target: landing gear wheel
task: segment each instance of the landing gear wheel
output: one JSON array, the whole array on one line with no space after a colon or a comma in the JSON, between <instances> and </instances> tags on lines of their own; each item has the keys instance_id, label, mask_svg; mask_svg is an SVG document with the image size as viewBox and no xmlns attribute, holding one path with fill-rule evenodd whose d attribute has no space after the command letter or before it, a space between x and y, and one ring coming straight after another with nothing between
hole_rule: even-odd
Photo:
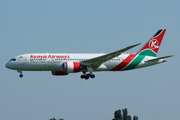
<instances>
[{"instance_id":1,"label":"landing gear wheel","mask_svg":"<svg viewBox=\"0 0 180 120\"><path fill-rule=\"evenodd\" d=\"M92 78L95 78L95 75L93 74L89 76Z\"/></svg>"},{"instance_id":2,"label":"landing gear wheel","mask_svg":"<svg viewBox=\"0 0 180 120\"><path fill-rule=\"evenodd\" d=\"M91 74L87 74L86 76L91 77Z\"/></svg>"},{"instance_id":3,"label":"landing gear wheel","mask_svg":"<svg viewBox=\"0 0 180 120\"><path fill-rule=\"evenodd\" d=\"M82 79L88 80L90 78L95 78L95 75L91 72L87 74L85 73L87 72L83 72L84 74L79 77Z\"/></svg>"},{"instance_id":4,"label":"landing gear wheel","mask_svg":"<svg viewBox=\"0 0 180 120\"><path fill-rule=\"evenodd\" d=\"M83 79L85 78L85 75L82 75L80 76L82 80Z\"/></svg>"},{"instance_id":5,"label":"landing gear wheel","mask_svg":"<svg viewBox=\"0 0 180 120\"><path fill-rule=\"evenodd\" d=\"M22 78L23 76L23 74L20 74L19 77Z\"/></svg>"},{"instance_id":6,"label":"landing gear wheel","mask_svg":"<svg viewBox=\"0 0 180 120\"><path fill-rule=\"evenodd\" d=\"M85 76L85 79L88 80L89 78L89 76Z\"/></svg>"}]
</instances>

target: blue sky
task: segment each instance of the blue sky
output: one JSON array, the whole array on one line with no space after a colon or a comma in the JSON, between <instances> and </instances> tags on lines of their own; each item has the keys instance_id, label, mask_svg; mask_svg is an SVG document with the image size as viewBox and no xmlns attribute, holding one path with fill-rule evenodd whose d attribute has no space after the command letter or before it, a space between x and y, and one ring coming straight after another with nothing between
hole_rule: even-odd
<instances>
[{"instance_id":1,"label":"blue sky","mask_svg":"<svg viewBox=\"0 0 180 120\"><path fill-rule=\"evenodd\" d=\"M179 13L180 9L179 5L180 1L176 0L172 1L166 0L153 0L149 1L145 0L134 1L106 0L93 0L89 1L79 0L49 0L23 1L25 0L7 1L0 1L0 38L1 60L0 64L1 68L0 83L0 119L17 120L25 119L28 120L47 120L53 117L68 120L76 119L77 120L111 120L115 110L120 109L127 108L130 115L137 115L140 120L150 120L154 119L159 120L175 119L179 118L180 98L180 91L179 86L180 82L179 71L179 59L180 19ZM58 77L52 76L50 72L23 72L25 76L21 79L16 71L10 70L5 68L6 61L19 54L40 52L71 53L109 53L137 43L143 44L128 51L128 53L136 53L160 28L166 28L167 30L160 50L158 56L175 55L175 57L169 58L168 62L154 66L125 72L95 72L96 78L88 81L82 80L79 77L81 73L70 74L69 76Z\"/></svg>"}]
</instances>

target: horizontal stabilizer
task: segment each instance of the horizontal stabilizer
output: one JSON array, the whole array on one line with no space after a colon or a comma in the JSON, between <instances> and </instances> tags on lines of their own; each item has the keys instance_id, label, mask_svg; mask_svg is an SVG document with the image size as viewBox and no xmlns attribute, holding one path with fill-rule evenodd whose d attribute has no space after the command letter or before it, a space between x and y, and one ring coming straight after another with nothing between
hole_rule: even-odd
<instances>
[{"instance_id":1,"label":"horizontal stabilizer","mask_svg":"<svg viewBox=\"0 0 180 120\"><path fill-rule=\"evenodd\" d=\"M144 62L149 62L152 61L150 62L154 61L167 58L175 56L173 55L168 55L170 56L161 57L149 60L148 60Z\"/></svg>"}]
</instances>

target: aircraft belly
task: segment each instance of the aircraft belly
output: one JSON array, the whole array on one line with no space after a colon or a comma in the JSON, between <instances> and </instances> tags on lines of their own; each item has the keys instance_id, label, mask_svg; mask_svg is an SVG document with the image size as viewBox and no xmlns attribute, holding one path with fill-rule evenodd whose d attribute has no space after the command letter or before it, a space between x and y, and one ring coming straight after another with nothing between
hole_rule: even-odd
<instances>
[{"instance_id":1,"label":"aircraft belly","mask_svg":"<svg viewBox=\"0 0 180 120\"><path fill-rule=\"evenodd\" d=\"M60 67L58 65L54 64L27 64L23 65L19 65L19 69L21 70L28 71L53 71L60 70Z\"/></svg>"}]
</instances>

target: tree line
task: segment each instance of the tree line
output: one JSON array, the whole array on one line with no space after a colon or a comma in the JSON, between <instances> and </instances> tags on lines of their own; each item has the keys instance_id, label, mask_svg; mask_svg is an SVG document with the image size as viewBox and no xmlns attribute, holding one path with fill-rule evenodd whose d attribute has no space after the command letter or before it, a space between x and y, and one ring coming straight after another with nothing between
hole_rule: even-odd
<instances>
[{"instance_id":1,"label":"tree line","mask_svg":"<svg viewBox=\"0 0 180 120\"><path fill-rule=\"evenodd\" d=\"M133 119L132 119L130 115L128 115L128 111L127 108L123 108L125 109L122 109L122 111L120 110L116 110L114 113L114 118L111 120L134 120L138 120L138 116L133 116ZM63 120L65 119L61 119L52 118L50 119L48 120Z\"/></svg>"},{"instance_id":2,"label":"tree line","mask_svg":"<svg viewBox=\"0 0 180 120\"><path fill-rule=\"evenodd\" d=\"M124 110L123 108L121 113L121 110L117 110L114 112L114 118L111 120L132 120L131 116L127 114L129 113L128 112L126 108ZM134 120L138 120L138 116L134 116L133 119ZM123 114L122 115L122 113L123 113Z\"/></svg>"}]
</instances>

